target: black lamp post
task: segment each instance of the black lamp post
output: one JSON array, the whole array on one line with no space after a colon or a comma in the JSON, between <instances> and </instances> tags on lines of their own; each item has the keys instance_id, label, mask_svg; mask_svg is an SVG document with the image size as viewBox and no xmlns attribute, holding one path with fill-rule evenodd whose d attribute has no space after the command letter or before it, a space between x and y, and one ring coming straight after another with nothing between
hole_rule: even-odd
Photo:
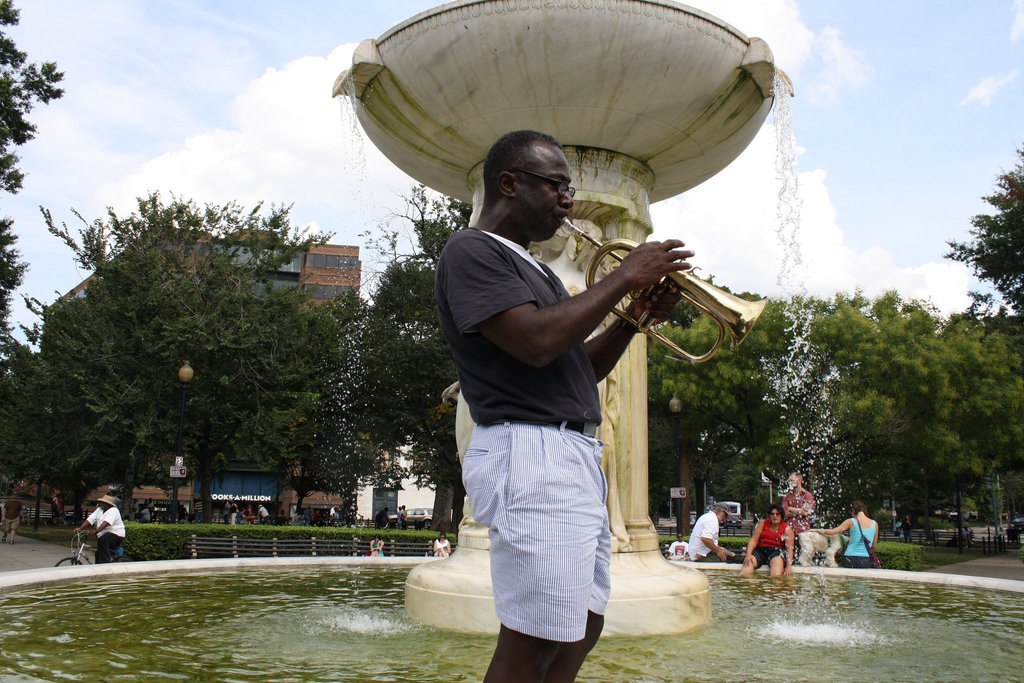
<instances>
[{"instance_id":1,"label":"black lamp post","mask_svg":"<svg viewBox=\"0 0 1024 683\"><path fill-rule=\"evenodd\" d=\"M683 496L676 499L676 516L677 520L676 531L677 535L689 533L689 520L690 498L688 489L689 481L689 453L685 458L681 455L679 436L679 416L683 408L682 401L675 394L668 403L672 419L674 436L674 445L678 485L682 491Z\"/></svg>"},{"instance_id":2,"label":"black lamp post","mask_svg":"<svg viewBox=\"0 0 1024 683\"><path fill-rule=\"evenodd\" d=\"M177 444L177 456L175 461L175 465L182 461L183 453L183 429L187 391L189 383L193 378L194 372L188 361L184 361L177 374L182 386L182 393ZM171 523L176 524L178 520L178 478L176 475L173 479L173 484L171 510Z\"/></svg>"}]
</instances>

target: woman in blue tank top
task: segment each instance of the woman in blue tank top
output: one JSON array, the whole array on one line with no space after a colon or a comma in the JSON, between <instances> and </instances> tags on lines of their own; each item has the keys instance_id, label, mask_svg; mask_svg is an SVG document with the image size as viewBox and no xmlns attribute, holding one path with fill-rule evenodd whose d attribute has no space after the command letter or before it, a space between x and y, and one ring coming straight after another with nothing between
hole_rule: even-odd
<instances>
[{"instance_id":1,"label":"woman in blue tank top","mask_svg":"<svg viewBox=\"0 0 1024 683\"><path fill-rule=\"evenodd\" d=\"M867 515L866 505L860 501L853 501L852 506L853 517L847 519L837 527L832 529L812 529L829 536L850 531L850 541L846 548L843 559L843 566L849 568L872 568L874 551L878 528L876 523Z\"/></svg>"}]
</instances>

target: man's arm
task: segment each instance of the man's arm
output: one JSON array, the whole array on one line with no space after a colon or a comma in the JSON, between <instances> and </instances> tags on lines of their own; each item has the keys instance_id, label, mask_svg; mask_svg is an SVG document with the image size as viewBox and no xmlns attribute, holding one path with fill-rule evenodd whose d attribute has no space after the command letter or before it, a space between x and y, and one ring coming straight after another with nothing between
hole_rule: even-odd
<instances>
[{"instance_id":1,"label":"man's arm","mask_svg":"<svg viewBox=\"0 0 1024 683\"><path fill-rule=\"evenodd\" d=\"M684 245L678 239L641 244L626 257L618 268L592 287L553 306L539 308L533 303L525 303L497 314L478 325L479 330L488 340L518 360L533 367L544 367L583 342L627 293L644 289L658 282L670 273L689 269L689 264L684 259L693 256L693 251L679 249ZM601 336L608 336L596 345L593 355L588 344L588 353L600 378L607 374L632 337L630 330L614 325ZM608 358L615 358L608 366Z\"/></svg>"},{"instance_id":2,"label":"man's arm","mask_svg":"<svg viewBox=\"0 0 1024 683\"><path fill-rule=\"evenodd\" d=\"M713 538L701 536L701 541L724 562L730 553L730 552L722 546L717 543Z\"/></svg>"}]
</instances>

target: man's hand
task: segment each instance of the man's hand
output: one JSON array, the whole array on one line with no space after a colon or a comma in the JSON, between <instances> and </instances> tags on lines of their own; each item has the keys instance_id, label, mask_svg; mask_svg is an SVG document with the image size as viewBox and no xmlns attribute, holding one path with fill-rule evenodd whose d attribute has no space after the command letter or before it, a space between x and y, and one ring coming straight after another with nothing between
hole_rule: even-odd
<instances>
[{"instance_id":1,"label":"man's hand","mask_svg":"<svg viewBox=\"0 0 1024 683\"><path fill-rule=\"evenodd\" d=\"M670 318L675 308L682 297L677 287L671 286L651 297L644 297L632 301L627 307L625 312L634 320L640 320L646 313L646 319L649 324L652 319L655 324L663 322Z\"/></svg>"},{"instance_id":2,"label":"man's hand","mask_svg":"<svg viewBox=\"0 0 1024 683\"><path fill-rule=\"evenodd\" d=\"M645 242L630 251L618 267L618 276L626 278L631 290L642 290L658 283L666 276L674 272L690 270L692 266L684 260L694 256L695 252L683 248L684 242L673 239L662 242Z\"/></svg>"},{"instance_id":3,"label":"man's hand","mask_svg":"<svg viewBox=\"0 0 1024 683\"><path fill-rule=\"evenodd\" d=\"M722 562L726 562L728 557L730 553L722 546L718 546L715 551L716 554Z\"/></svg>"}]
</instances>

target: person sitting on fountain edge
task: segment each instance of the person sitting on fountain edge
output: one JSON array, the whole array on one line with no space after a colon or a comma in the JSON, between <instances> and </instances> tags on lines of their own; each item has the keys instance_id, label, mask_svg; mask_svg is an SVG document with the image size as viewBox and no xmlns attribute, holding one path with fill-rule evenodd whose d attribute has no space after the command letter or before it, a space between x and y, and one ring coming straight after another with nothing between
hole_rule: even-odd
<instances>
[{"instance_id":1,"label":"person sitting on fountain edge","mask_svg":"<svg viewBox=\"0 0 1024 683\"><path fill-rule=\"evenodd\" d=\"M843 566L847 568L873 568L878 530L878 526L867 514L867 507L862 501L854 501L851 506L853 516L847 519L837 527L830 529L814 529L829 536L850 531L850 540L845 549L843 559Z\"/></svg>"},{"instance_id":2,"label":"person sitting on fountain edge","mask_svg":"<svg viewBox=\"0 0 1024 683\"><path fill-rule=\"evenodd\" d=\"M438 262L435 290L441 327L453 354L462 391L475 425L463 465L463 480L477 521L489 527L492 588L501 631L484 681L571 681L601 634L610 586L610 531L605 499L606 484L600 461L603 444L595 437L601 417L597 382L611 370L638 330L630 323L615 323L588 342L587 338L627 293L652 286L670 273L690 269L685 259L693 255L678 239L639 245L607 277L572 299L553 270L529 256L529 244L552 238L574 206L569 166L560 144L551 136L533 131L516 131L502 136L489 150L483 168L484 198L477 224L451 236ZM655 320L667 320L680 297L675 292L630 303L630 315L648 312Z\"/></svg>"},{"instance_id":3,"label":"person sitting on fountain edge","mask_svg":"<svg viewBox=\"0 0 1024 683\"><path fill-rule=\"evenodd\" d=\"M692 529L686 556L689 561L712 561L711 556L712 552L723 563L736 554L717 544L721 525L728 516L729 509L725 504L719 503L710 510L697 519Z\"/></svg>"},{"instance_id":4,"label":"person sitting on fountain edge","mask_svg":"<svg viewBox=\"0 0 1024 683\"><path fill-rule=\"evenodd\" d=\"M771 578L782 575L791 575L794 558L794 535L792 526L783 521L784 513L782 506L777 503L771 503L769 508L767 517L755 526L749 543L741 572L741 576L753 576L754 571L761 565L768 564Z\"/></svg>"}]
</instances>

